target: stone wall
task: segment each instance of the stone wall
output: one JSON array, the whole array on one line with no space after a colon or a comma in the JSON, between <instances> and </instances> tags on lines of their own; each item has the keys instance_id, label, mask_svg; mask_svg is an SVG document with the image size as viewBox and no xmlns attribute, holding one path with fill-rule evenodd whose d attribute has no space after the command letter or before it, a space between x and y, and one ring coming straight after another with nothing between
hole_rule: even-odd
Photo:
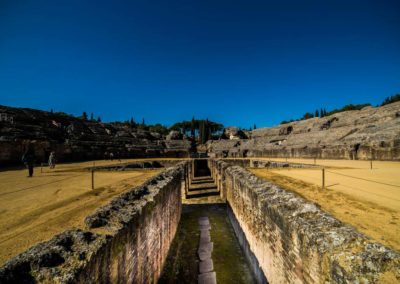
<instances>
[{"instance_id":1,"label":"stone wall","mask_svg":"<svg viewBox=\"0 0 400 284\"><path fill-rule=\"evenodd\" d=\"M189 157L191 142L185 139L175 140L168 140L160 134L141 129L125 123L105 123L83 119L60 113L55 113L31 109L0 106L0 114L12 118L12 120L0 121L0 167L15 165L22 165L21 158L29 143L33 144L35 151L37 163L47 163L50 152L54 150L58 162L69 162L85 160L102 159L107 158L105 154L113 153L114 159L123 158L140 158L161 157L178 158Z\"/></svg>"},{"instance_id":2,"label":"stone wall","mask_svg":"<svg viewBox=\"0 0 400 284\"><path fill-rule=\"evenodd\" d=\"M222 195L227 201L232 224L244 251L253 269L259 283L263 283L267 280L271 283L393 283L400 281L400 254L387 248L380 244L374 243L351 227L342 223L313 204L292 193L286 191L273 184L259 178L241 167L232 165L220 160L210 160L209 165Z\"/></svg>"},{"instance_id":3,"label":"stone wall","mask_svg":"<svg viewBox=\"0 0 400 284\"><path fill-rule=\"evenodd\" d=\"M152 160L140 161L124 163L119 163L116 160L116 164L102 166L98 166L90 167L90 169L93 169L97 171L125 171L141 169L147 169L166 168L174 166L182 162L182 159L166 160L160 159L156 159L158 160Z\"/></svg>"},{"instance_id":4,"label":"stone wall","mask_svg":"<svg viewBox=\"0 0 400 284\"><path fill-rule=\"evenodd\" d=\"M265 159L249 158L251 159L239 158L228 158L224 159L220 159L232 165L240 166L246 168L248 167L253 168L316 168L320 166L309 164L286 162L273 161Z\"/></svg>"},{"instance_id":5,"label":"stone wall","mask_svg":"<svg viewBox=\"0 0 400 284\"><path fill-rule=\"evenodd\" d=\"M209 141L206 148L212 156L221 158L228 157L263 157L337 159L384 160L400 160L400 101L380 107L366 107L361 110L347 111L320 118L314 118L283 124L269 128L260 128L252 131L249 139Z\"/></svg>"},{"instance_id":6,"label":"stone wall","mask_svg":"<svg viewBox=\"0 0 400 284\"><path fill-rule=\"evenodd\" d=\"M188 162L183 162L174 167L169 168L151 179L143 185L126 192L114 199L107 205L98 209L94 214L86 218L86 231L74 230L65 232L48 241L37 245L7 262L0 270L0 283L131 283L156 283L161 272L171 243L174 237L181 216L181 192L186 184Z\"/></svg>"}]
</instances>

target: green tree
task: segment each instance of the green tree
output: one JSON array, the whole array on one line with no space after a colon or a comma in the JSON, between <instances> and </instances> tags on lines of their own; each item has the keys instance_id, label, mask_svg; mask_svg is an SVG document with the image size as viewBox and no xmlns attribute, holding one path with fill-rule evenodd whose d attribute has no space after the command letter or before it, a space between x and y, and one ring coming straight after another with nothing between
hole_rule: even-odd
<instances>
[{"instance_id":1,"label":"green tree","mask_svg":"<svg viewBox=\"0 0 400 284\"><path fill-rule=\"evenodd\" d=\"M132 128L136 128L137 127L136 123L133 118L132 116L129 123Z\"/></svg>"},{"instance_id":2,"label":"green tree","mask_svg":"<svg viewBox=\"0 0 400 284\"><path fill-rule=\"evenodd\" d=\"M193 115L190 126L191 132L191 137L195 137L195 119Z\"/></svg>"},{"instance_id":3,"label":"green tree","mask_svg":"<svg viewBox=\"0 0 400 284\"><path fill-rule=\"evenodd\" d=\"M382 106L392 103L399 101L400 101L400 94L395 94L397 95L387 97L382 103L381 106Z\"/></svg>"},{"instance_id":4,"label":"green tree","mask_svg":"<svg viewBox=\"0 0 400 284\"><path fill-rule=\"evenodd\" d=\"M205 138L206 140L205 133L205 121L203 120L200 121L199 134L199 142L202 144L204 144Z\"/></svg>"},{"instance_id":5,"label":"green tree","mask_svg":"<svg viewBox=\"0 0 400 284\"><path fill-rule=\"evenodd\" d=\"M302 118L302 119L306 119L313 118L313 114L308 112L304 114Z\"/></svg>"},{"instance_id":6,"label":"green tree","mask_svg":"<svg viewBox=\"0 0 400 284\"><path fill-rule=\"evenodd\" d=\"M159 133L163 135L167 135L168 133L168 128L158 123L154 125L150 125L149 127L149 131L151 132L154 132Z\"/></svg>"}]
</instances>

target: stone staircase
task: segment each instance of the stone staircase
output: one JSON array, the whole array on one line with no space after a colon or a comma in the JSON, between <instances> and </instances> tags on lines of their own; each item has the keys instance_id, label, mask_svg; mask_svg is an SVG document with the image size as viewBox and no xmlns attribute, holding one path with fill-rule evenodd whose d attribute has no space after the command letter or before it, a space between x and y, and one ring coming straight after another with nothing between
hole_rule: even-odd
<instances>
[{"instance_id":1,"label":"stone staircase","mask_svg":"<svg viewBox=\"0 0 400 284\"><path fill-rule=\"evenodd\" d=\"M212 177L210 176L202 176L198 177L194 177L188 189L188 191L186 197L187 199L194 198L206 197L211 196L215 196L220 194L214 181Z\"/></svg>"}]
</instances>

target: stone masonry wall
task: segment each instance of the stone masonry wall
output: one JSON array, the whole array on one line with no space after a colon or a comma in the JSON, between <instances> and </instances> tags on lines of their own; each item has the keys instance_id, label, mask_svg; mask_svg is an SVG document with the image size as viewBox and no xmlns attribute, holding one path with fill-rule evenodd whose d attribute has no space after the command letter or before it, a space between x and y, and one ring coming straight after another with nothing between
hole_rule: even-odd
<instances>
[{"instance_id":1,"label":"stone masonry wall","mask_svg":"<svg viewBox=\"0 0 400 284\"><path fill-rule=\"evenodd\" d=\"M259 283L264 283L267 279L269 283L395 283L400 281L400 254L385 247L378 243L374 243L351 227L342 223L313 204L292 193L286 191L271 183L257 177L242 167L230 165L222 160L210 160L209 165L222 195L229 205L229 214L239 240L253 269Z\"/></svg>"},{"instance_id":2,"label":"stone masonry wall","mask_svg":"<svg viewBox=\"0 0 400 284\"><path fill-rule=\"evenodd\" d=\"M0 283L156 283L161 272L171 243L174 237L181 216L181 189L185 184L187 162L183 162L174 167L169 168L151 179L143 185L126 192L114 199L107 205L98 209L94 214L86 218L86 231L74 230L65 232L48 241L37 245L7 262L0 270Z\"/></svg>"},{"instance_id":3,"label":"stone masonry wall","mask_svg":"<svg viewBox=\"0 0 400 284\"><path fill-rule=\"evenodd\" d=\"M400 101L379 107L366 107L361 110L346 111L337 113L321 118L311 118L306 120L296 121L268 128L260 128L253 130L247 139L208 141L207 150L211 156L220 158L233 157L262 157L336 159L372 160L400 160Z\"/></svg>"},{"instance_id":4,"label":"stone masonry wall","mask_svg":"<svg viewBox=\"0 0 400 284\"><path fill-rule=\"evenodd\" d=\"M253 168L315 168L320 166L309 164L286 162L273 161L265 159L249 158L248 159L242 158L228 158L224 159L220 159L231 165L240 166L246 168L248 167Z\"/></svg>"}]
</instances>

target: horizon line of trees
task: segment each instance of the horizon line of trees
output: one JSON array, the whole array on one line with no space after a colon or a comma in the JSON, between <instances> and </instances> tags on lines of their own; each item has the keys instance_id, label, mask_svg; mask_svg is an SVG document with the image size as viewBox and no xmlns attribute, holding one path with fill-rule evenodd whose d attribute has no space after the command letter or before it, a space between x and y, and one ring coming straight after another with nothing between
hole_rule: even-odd
<instances>
[{"instance_id":1,"label":"horizon line of trees","mask_svg":"<svg viewBox=\"0 0 400 284\"><path fill-rule=\"evenodd\" d=\"M318 117L322 118L323 117L332 115L336 113L353 110L360 110L363 108L371 105L370 103L366 103L364 104L348 104L339 109L335 109L331 111L327 111L325 110L327 109L323 108L318 109L313 112L306 112L301 118L288 120L284 120L279 124L284 124L296 121L306 120L311 118ZM385 99L381 104L376 106L382 106L399 101L400 101L400 94L395 94L397 95L386 97Z\"/></svg>"},{"instance_id":2,"label":"horizon line of trees","mask_svg":"<svg viewBox=\"0 0 400 284\"><path fill-rule=\"evenodd\" d=\"M219 123L208 120L208 118L204 119L197 119L193 116L192 120L188 121L185 120L174 124L172 126L168 127L159 123L146 125L144 117L140 123L136 123L133 117L125 121L119 121L109 122L110 124L130 126L132 128L136 128L166 135L172 130L178 131L183 135L195 138L199 138L201 142L218 137L224 132L224 124ZM331 111L328 111L324 108L317 109L313 112L306 112L302 117L297 119L284 120L279 124L284 124L296 121L304 120L316 117L323 117L332 115L336 113L352 110L360 110L367 106L371 106L370 102L363 104L349 104L339 109L335 109ZM89 119L87 112L85 110L79 118L85 121L102 122L102 120L100 116L95 117L92 112ZM384 101L378 106L382 106L400 101L400 94L386 97ZM49 113L74 117L74 115L63 113L65 112L54 112L52 108ZM253 127L249 127L249 131L256 129L256 123Z\"/></svg>"},{"instance_id":3,"label":"horizon line of trees","mask_svg":"<svg viewBox=\"0 0 400 284\"><path fill-rule=\"evenodd\" d=\"M120 121L108 122L111 124L128 126L132 128L135 128L159 133L163 135L167 135L170 131L175 130L184 135L195 138L198 138L201 143L204 143L208 140L222 134L224 128L223 124L208 120L209 119L196 119L193 117L191 121L184 121L178 122L169 127L166 126L159 123L153 124L146 124L143 117L141 123L136 123L132 116L129 120L124 121ZM96 120L92 112L89 119L86 111L85 110L79 118L85 121L101 122L101 117L99 116ZM50 111L53 113L53 110ZM66 115L68 114L62 113Z\"/></svg>"}]
</instances>

